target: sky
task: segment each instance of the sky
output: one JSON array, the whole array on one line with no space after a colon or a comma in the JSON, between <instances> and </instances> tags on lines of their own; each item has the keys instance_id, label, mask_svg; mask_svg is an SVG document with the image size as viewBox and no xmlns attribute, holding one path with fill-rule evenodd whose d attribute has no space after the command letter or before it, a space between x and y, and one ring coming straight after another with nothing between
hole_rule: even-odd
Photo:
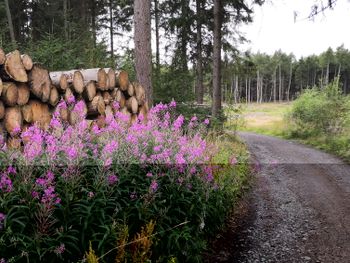
<instances>
[{"instance_id":1,"label":"sky","mask_svg":"<svg viewBox=\"0 0 350 263\"><path fill-rule=\"evenodd\" d=\"M330 46L334 49L343 44L345 48L350 49L350 33L348 29L350 25L350 0L338 0L333 8L320 14L312 20L306 19L310 13L313 4L321 1L307 0L267 0L269 1L261 6L254 6L253 23L241 26L241 31L250 42L242 45L240 49L245 50L249 49L253 52L263 52L268 54L272 54L279 49L287 53L293 52L297 58L314 54L320 54ZM298 15L294 23L294 10Z\"/></svg>"}]
</instances>

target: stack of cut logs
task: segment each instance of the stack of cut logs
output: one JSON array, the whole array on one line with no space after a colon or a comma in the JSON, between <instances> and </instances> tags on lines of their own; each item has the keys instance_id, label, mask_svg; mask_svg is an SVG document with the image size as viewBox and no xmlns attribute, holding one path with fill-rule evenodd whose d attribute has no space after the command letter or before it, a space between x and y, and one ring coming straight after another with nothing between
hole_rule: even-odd
<instances>
[{"instance_id":1,"label":"stack of cut logs","mask_svg":"<svg viewBox=\"0 0 350 263\"><path fill-rule=\"evenodd\" d=\"M20 141L16 136L20 130L24 130L32 124L36 123L45 130L49 125L52 114L62 98L70 105L74 102L82 101L88 119L97 121L98 125L104 125L104 117L114 113L113 103L118 102L120 107L119 111L130 116L130 122L136 121L139 113L147 117L148 107L144 88L138 83L129 81L128 73L124 71L117 71L111 68L101 68L55 72L50 72L39 64L33 62L30 56L22 54L17 50L5 55L4 51L0 47L0 134L7 139L8 146L17 149L20 145ZM60 112L62 120L73 125L77 119L71 107L65 108L61 107Z\"/></svg>"}]
</instances>

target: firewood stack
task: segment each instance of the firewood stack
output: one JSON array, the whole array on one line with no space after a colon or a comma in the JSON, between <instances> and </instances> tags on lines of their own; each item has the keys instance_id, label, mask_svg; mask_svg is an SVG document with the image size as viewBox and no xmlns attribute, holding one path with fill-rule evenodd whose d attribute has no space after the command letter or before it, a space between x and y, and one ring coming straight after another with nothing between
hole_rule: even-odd
<instances>
[{"instance_id":1,"label":"firewood stack","mask_svg":"<svg viewBox=\"0 0 350 263\"><path fill-rule=\"evenodd\" d=\"M113 102L119 102L119 111L130 116L130 122L134 122L140 113L147 119L148 107L145 90L138 82L130 83L127 71L117 71L111 68L100 68L54 72L50 72L40 64L34 63L29 55L21 53L17 50L5 55L4 51L0 48L0 132L7 140L9 147L18 148L20 140L16 137L19 131L27 128L31 124L36 123L45 130L49 125L52 115L61 99L63 99L70 105L80 101L84 103L88 119L96 121L99 125L103 125L105 117L114 113ZM62 120L74 125L77 119L72 110L73 106L60 110Z\"/></svg>"}]
</instances>

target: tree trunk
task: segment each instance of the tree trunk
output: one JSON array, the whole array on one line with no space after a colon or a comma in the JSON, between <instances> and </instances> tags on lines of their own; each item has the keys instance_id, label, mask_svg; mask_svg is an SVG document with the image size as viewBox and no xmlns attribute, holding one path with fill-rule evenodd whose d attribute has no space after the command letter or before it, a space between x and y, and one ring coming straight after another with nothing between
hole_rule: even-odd
<instances>
[{"instance_id":1,"label":"tree trunk","mask_svg":"<svg viewBox=\"0 0 350 263\"><path fill-rule=\"evenodd\" d=\"M259 88L260 82L260 78L259 69L257 72L256 90L256 102L259 103L260 97L259 99L260 93Z\"/></svg>"},{"instance_id":2,"label":"tree trunk","mask_svg":"<svg viewBox=\"0 0 350 263\"><path fill-rule=\"evenodd\" d=\"M282 85L281 70L281 64L279 64L279 102L283 101L282 100Z\"/></svg>"},{"instance_id":3,"label":"tree trunk","mask_svg":"<svg viewBox=\"0 0 350 263\"><path fill-rule=\"evenodd\" d=\"M135 66L137 78L138 80L145 89L148 97L147 98L149 105L153 105L153 96L151 78L152 61L151 60L151 11L151 4L150 0L134 0L134 32L135 54Z\"/></svg>"},{"instance_id":4,"label":"tree trunk","mask_svg":"<svg viewBox=\"0 0 350 263\"><path fill-rule=\"evenodd\" d=\"M291 86L292 76L292 72L293 68L292 68L293 66L291 62L290 67L290 71L288 85L287 100L290 101L290 94Z\"/></svg>"},{"instance_id":5,"label":"tree trunk","mask_svg":"<svg viewBox=\"0 0 350 263\"><path fill-rule=\"evenodd\" d=\"M114 63L114 50L113 35L114 37L113 30L113 4L112 6L113 0L109 0L109 16L110 28L109 26L110 34L110 47L111 59Z\"/></svg>"},{"instance_id":6,"label":"tree trunk","mask_svg":"<svg viewBox=\"0 0 350 263\"><path fill-rule=\"evenodd\" d=\"M217 116L221 110L222 106L221 97L221 53L222 41L221 37L222 23L222 4L221 0L214 0L214 30L213 35L214 33L213 50L213 95L212 114L213 118Z\"/></svg>"},{"instance_id":7,"label":"tree trunk","mask_svg":"<svg viewBox=\"0 0 350 263\"><path fill-rule=\"evenodd\" d=\"M6 12L8 23L10 35L12 44L15 45L16 45L16 41L14 31L12 19L11 13L8 0L5 0L5 4Z\"/></svg>"},{"instance_id":8,"label":"tree trunk","mask_svg":"<svg viewBox=\"0 0 350 263\"><path fill-rule=\"evenodd\" d=\"M204 94L203 89L203 69L202 48L202 22L203 16L202 12L203 4L202 0L196 0L196 4L197 22L197 65L196 63L197 75L196 96L198 105L199 104L203 104L203 98Z\"/></svg>"},{"instance_id":9,"label":"tree trunk","mask_svg":"<svg viewBox=\"0 0 350 263\"><path fill-rule=\"evenodd\" d=\"M159 4L158 0L154 0L155 12L155 28L156 46L156 68L157 76L159 79L160 69L160 43L159 26Z\"/></svg>"},{"instance_id":10,"label":"tree trunk","mask_svg":"<svg viewBox=\"0 0 350 263\"><path fill-rule=\"evenodd\" d=\"M63 0L63 11L64 27L64 33L65 41L69 41L68 34L68 13L67 0Z\"/></svg>"}]
</instances>

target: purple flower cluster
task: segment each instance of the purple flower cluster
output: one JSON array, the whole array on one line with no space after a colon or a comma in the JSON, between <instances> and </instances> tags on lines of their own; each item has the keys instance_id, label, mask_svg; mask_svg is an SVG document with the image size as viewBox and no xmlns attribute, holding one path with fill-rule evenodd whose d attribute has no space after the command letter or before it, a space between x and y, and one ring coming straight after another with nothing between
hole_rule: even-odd
<instances>
[{"instance_id":1,"label":"purple flower cluster","mask_svg":"<svg viewBox=\"0 0 350 263\"><path fill-rule=\"evenodd\" d=\"M55 192L55 178L54 174L50 171L48 171L45 175L40 177L36 179L35 184L35 188L37 189L32 192L32 197L36 199L40 199L40 201L46 208L50 208L55 205L60 204L61 200Z\"/></svg>"}]
</instances>

